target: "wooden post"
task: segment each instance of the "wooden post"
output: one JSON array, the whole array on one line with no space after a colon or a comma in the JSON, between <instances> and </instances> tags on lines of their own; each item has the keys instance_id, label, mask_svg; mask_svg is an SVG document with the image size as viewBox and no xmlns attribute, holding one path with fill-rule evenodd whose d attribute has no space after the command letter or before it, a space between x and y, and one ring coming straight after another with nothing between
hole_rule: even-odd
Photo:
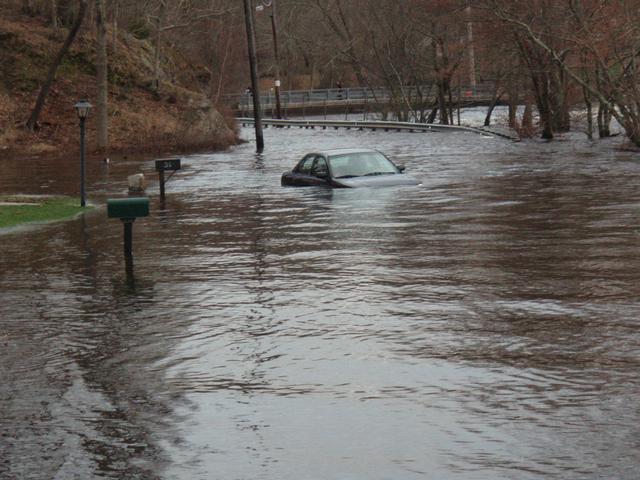
<instances>
[{"instance_id":1,"label":"wooden post","mask_svg":"<svg viewBox=\"0 0 640 480\"><path fill-rule=\"evenodd\" d=\"M160 195L161 201L165 202L165 174L164 170L160 170L159 173L159 177Z\"/></svg>"},{"instance_id":2,"label":"wooden post","mask_svg":"<svg viewBox=\"0 0 640 480\"><path fill-rule=\"evenodd\" d=\"M124 255L127 260L132 259L132 226L135 219L122 219L124 227Z\"/></svg>"}]
</instances>

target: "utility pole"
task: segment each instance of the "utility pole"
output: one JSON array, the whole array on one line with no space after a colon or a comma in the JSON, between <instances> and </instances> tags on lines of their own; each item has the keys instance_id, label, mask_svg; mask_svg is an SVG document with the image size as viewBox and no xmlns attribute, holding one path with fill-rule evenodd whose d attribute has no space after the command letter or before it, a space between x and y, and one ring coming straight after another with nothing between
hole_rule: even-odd
<instances>
[{"instance_id":1,"label":"utility pole","mask_svg":"<svg viewBox=\"0 0 640 480\"><path fill-rule=\"evenodd\" d=\"M257 60L255 38L252 3L252 0L244 0L245 19L250 67L253 99L254 121L256 140L256 146L258 153L264 149L264 142L261 117L260 94L259 90L257 70Z\"/></svg>"},{"instance_id":2,"label":"utility pole","mask_svg":"<svg viewBox=\"0 0 640 480\"><path fill-rule=\"evenodd\" d=\"M281 120L282 117L281 112L280 89L281 84L280 75L279 57L278 50L277 28L276 5L276 0L273 0L272 5L271 22L273 38L274 48L274 55L276 71L275 86L276 108L276 117Z\"/></svg>"}]
</instances>

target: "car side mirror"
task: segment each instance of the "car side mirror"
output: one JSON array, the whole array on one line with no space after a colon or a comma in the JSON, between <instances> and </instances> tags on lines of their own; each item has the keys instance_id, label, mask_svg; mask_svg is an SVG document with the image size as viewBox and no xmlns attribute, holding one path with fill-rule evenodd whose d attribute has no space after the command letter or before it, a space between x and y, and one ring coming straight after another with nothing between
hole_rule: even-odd
<instances>
[{"instance_id":1,"label":"car side mirror","mask_svg":"<svg viewBox=\"0 0 640 480\"><path fill-rule=\"evenodd\" d=\"M406 167L405 165L396 165L399 171L402 173L405 171Z\"/></svg>"}]
</instances>

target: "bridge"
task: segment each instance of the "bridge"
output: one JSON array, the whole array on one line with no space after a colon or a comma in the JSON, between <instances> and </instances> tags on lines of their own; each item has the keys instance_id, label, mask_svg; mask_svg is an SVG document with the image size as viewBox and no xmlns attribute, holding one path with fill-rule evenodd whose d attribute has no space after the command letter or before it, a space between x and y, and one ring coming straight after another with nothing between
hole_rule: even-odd
<instances>
[{"instance_id":1,"label":"bridge","mask_svg":"<svg viewBox=\"0 0 640 480\"><path fill-rule=\"evenodd\" d=\"M367 120L361 121L339 120L321 120L317 119L311 120L293 120L268 118L262 120L263 127L290 128L295 127L309 129L321 128L326 130L330 128L337 129L377 130L392 131L419 132L450 132L454 131L474 133L486 136L492 136L504 138L515 141L519 140L519 137L513 132L506 130L499 130L494 128L453 125L447 125L424 123ZM255 120L250 117L241 117L236 119L244 126L253 125Z\"/></svg>"},{"instance_id":2,"label":"bridge","mask_svg":"<svg viewBox=\"0 0 640 480\"><path fill-rule=\"evenodd\" d=\"M285 118L291 115L299 116L312 115L343 114L366 112L375 112L382 105L388 105L393 99L397 100L399 95L406 102L412 104L423 105L426 110L436 103L436 92L434 87L428 87L406 86L394 95L386 88L345 88L281 91L280 96L282 114ZM473 86L464 86L456 87L456 91L450 103L452 107L465 107L479 105L488 105L493 99L494 85L489 83ZM236 95L227 95L223 97L224 103L230 106L236 115L242 117L248 117L253 115L253 101L251 93ZM260 94L260 100L264 116L275 117L276 99L273 89Z\"/></svg>"}]
</instances>

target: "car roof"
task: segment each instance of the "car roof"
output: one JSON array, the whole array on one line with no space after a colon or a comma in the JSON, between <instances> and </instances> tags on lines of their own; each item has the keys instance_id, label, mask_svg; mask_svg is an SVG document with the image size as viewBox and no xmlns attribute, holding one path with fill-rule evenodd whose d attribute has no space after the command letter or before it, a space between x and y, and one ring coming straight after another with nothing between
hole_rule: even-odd
<instances>
[{"instance_id":1,"label":"car roof","mask_svg":"<svg viewBox=\"0 0 640 480\"><path fill-rule=\"evenodd\" d=\"M342 155L360 153L370 153L378 151L373 149L367 148L339 148L335 149L331 149L315 152L314 153L323 155L328 157L338 155Z\"/></svg>"}]
</instances>

